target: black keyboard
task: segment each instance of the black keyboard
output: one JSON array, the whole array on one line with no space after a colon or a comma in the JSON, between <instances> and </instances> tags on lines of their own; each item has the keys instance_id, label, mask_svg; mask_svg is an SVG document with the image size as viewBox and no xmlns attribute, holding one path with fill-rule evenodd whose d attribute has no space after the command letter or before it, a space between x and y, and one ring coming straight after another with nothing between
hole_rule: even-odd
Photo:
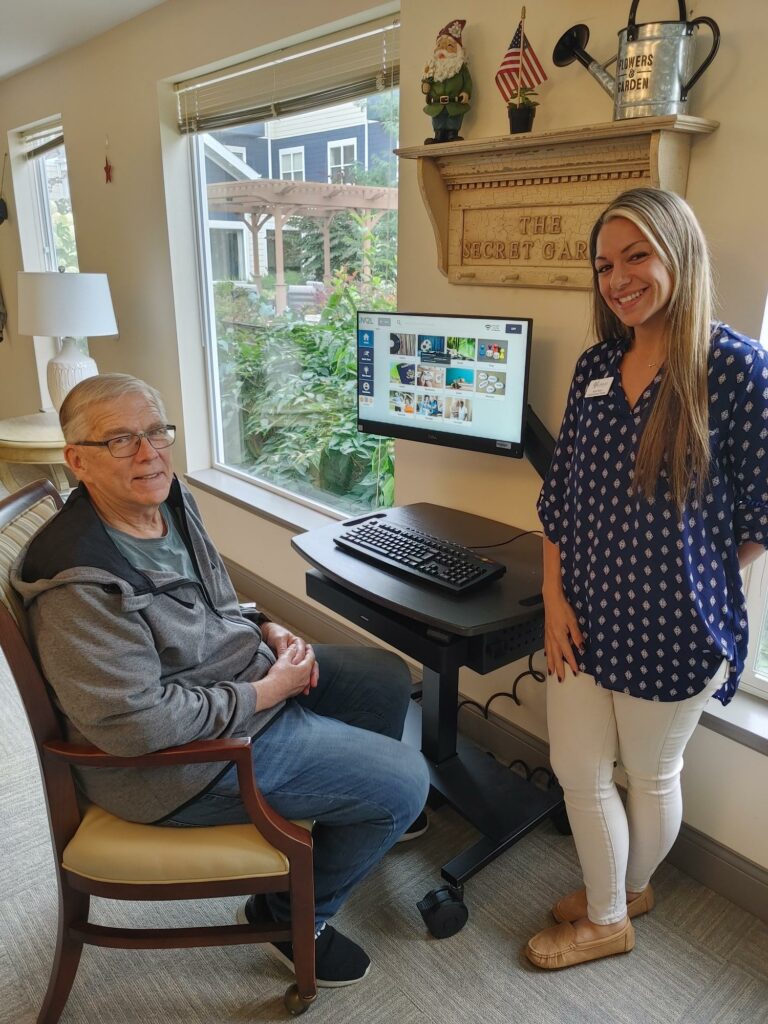
<instances>
[{"instance_id":1,"label":"black keyboard","mask_svg":"<svg viewBox=\"0 0 768 1024\"><path fill-rule=\"evenodd\" d=\"M464 547L413 528L393 524L378 516L349 525L340 535L334 538L336 545L352 555L371 562L380 568L428 582L453 593L461 593L502 576L507 571L504 565Z\"/></svg>"}]
</instances>

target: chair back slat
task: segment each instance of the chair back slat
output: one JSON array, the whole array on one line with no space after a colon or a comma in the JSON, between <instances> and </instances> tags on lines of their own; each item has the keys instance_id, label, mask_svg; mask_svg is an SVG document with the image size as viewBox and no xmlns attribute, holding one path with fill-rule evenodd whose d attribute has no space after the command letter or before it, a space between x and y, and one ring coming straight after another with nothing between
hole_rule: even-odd
<instances>
[{"instance_id":1,"label":"chair back slat","mask_svg":"<svg viewBox=\"0 0 768 1024\"><path fill-rule=\"evenodd\" d=\"M26 639L27 631L21 600L10 584L10 571L20 552L49 519L62 507L61 497L49 482L41 480L33 483L0 501L0 600L8 610Z\"/></svg>"},{"instance_id":2,"label":"chair back slat","mask_svg":"<svg viewBox=\"0 0 768 1024\"><path fill-rule=\"evenodd\" d=\"M64 739L64 731L47 685L29 646L24 613L20 599L10 584L10 569L22 549L62 505L61 497L49 482L41 479L0 501L0 649L4 655L23 704L37 751L57 858L57 870L63 849L76 828L80 818L70 767L43 754L42 745L48 741Z\"/></svg>"}]
</instances>

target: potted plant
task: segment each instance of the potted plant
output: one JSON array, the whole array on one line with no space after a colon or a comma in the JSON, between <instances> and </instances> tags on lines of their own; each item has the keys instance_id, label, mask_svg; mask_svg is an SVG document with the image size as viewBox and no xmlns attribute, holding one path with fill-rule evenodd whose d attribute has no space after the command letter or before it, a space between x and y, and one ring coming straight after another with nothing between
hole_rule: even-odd
<instances>
[{"instance_id":1,"label":"potted plant","mask_svg":"<svg viewBox=\"0 0 768 1024\"><path fill-rule=\"evenodd\" d=\"M527 132L531 130L535 114L535 109L538 105L538 100L534 98L537 94L534 89L526 86L522 86L517 90L513 91L508 102L508 113L510 132L515 133Z\"/></svg>"}]
</instances>

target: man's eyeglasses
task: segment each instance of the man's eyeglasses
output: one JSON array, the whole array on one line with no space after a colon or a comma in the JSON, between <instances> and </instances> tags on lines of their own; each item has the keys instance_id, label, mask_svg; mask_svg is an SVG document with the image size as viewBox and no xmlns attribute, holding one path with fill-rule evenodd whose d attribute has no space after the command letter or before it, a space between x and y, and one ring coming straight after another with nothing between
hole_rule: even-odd
<instances>
[{"instance_id":1,"label":"man's eyeglasses","mask_svg":"<svg viewBox=\"0 0 768 1024\"><path fill-rule=\"evenodd\" d=\"M143 432L120 435L104 441L86 441L73 443L77 446L106 447L111 455L116 458L126 458L135 455L139 450L144 437L154 449L160 450L173 445L176 435L176 425L165 424Z\"/></svg>"}]
</instances>

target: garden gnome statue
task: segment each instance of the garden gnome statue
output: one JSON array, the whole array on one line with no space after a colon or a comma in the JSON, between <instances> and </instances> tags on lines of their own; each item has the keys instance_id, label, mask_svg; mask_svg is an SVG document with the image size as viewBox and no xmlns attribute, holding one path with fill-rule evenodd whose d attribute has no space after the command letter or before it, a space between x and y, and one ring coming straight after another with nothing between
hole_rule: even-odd
<instances>
[{"instance_id":1,"label":"garden gnome statue","mask_svg":"<svg viewBox=\"0 0 768 1024\"><path fill-rule=\"evenodd\" d=\"M464 115L470 108L472 83L462 42L462 33L466 20L454 20L441 29L437 36L433 54L425 67L421 85L422 92L426 97L424 112L432 118L434 137L425 140L425 144L460 140L459 132Z\"/></svg>"}]
</instances>

